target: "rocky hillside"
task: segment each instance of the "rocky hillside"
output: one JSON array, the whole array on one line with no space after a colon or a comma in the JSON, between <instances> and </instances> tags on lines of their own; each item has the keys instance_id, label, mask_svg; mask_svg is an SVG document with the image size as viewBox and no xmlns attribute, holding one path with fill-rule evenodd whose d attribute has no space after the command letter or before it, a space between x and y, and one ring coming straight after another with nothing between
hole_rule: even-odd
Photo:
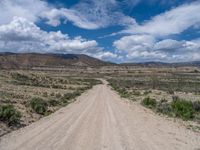
<instances>
[{"instance_id":1,"label":"rocky hillside","mask_svg":"<svg viewBox=\"0 0 200 150\"><path fill-rule=\"evenodd\" d=\"M102 66L111 65L111 63L100 60L86 55L80 54L48 54L28 53L19 53L21 54L13 53L0 53L0 68L5 69L16 69L23 68L42 67L57 67L76 66L89 66L93 67L98 66Z\"/></svg>"}]
</instances>

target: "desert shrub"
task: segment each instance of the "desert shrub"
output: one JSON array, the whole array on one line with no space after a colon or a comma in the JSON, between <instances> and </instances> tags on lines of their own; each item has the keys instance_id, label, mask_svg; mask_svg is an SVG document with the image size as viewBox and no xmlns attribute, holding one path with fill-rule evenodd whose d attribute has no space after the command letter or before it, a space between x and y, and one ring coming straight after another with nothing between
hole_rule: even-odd
<instances>
[{"instance_id":1,"label":"desert shrub","mask_svg":"<svg viewBox=\"0 0 200 150\"><path fill-rule=\"evenodd\" d=\"M58 106L60 104L59 101L52 99L48 101L48 105L51 106Z\"/></svg>"},{"instance_id":2,"label":"desert shrub","mask_svg":"<svg viewBox=\"0 0 200 150\"><path fill-rule=\"evenodd\" d=\"M168 89L168 93L172 95L174 94L174 90L170 89Z\"/></svg>"},{"instance_id":3,"label":"desert shrub","mask_svg":"<svg viewBox=\"0 0 200 150\"><path fill-rule=\"evenodd\" d=\"M48 93L46 92L44 92L43 95L44 97L48 97Z\"/></svg>"},{"instance_id":4,"label":"desert shrub","mask_svg":"<svg viewBox=\"0 0 200 150\"><path fill-rule=\"evenodd\" d=\"M192 102L184 100L181 100L180 99L172 101L171 105L174 116L177 117L182 118L184 120L188 120L194 118L194 111L193 107Z\"/></svg>"},{"instance_id":5,"label":"desert shrub","mask_svg":"<svg viewBox=\"0 0 200 150\"><path fill-rule=\"evenodd\" d=\"M76 97L81 95L81 92L80 91L76 91L72 93L68 93L64 94L64 97L63 95L62 99L66 99L70 100L76 98Z\"/></svg>"},{"instance_id":6,"label":"desert shrub","mask_svg":"<svg viewBox=\"0 0 200 150\"><path fill-rule=\"evenodd\" d=\"M179 97L177 95L173 95L172 98L173 101L179 100Z\"/></svg>"},{"instance_id":7,"label":"desert shrub","mask_svg":"<svg viewBox=\"0 0 200 150\"><path fill-rule=\"evenodd\" d=\"M76 97L81 95L81 92L80 91L76 91L72 93L68 93L64 94L64 95L61 99L62 103L65 105L69 103L70 101L71 100L76 98Z\"/></svg>"},{"instance_id":8,"label":"desert shrub","mask_svg":"<svg viewBox=\"0 0 200 150\"><path fill-rule=\"evenodd\" d=\"M152 109L155 108L157 103L156 100L149 97L147 97L143 99L141 103L141 104L145 106L145 107L152 108Z\"/></svg>"},{"instance_id":9,"label":"desert shrub","mask_svg":"<svg viewBox=\"0 0 200 150\"><path fill-rule=\"evenodd\" d=\"M196 112L200 112L200 101L197 101L193 102L193 107Z\"/></svg>"},{"instance_id":10,"label":"desert shrub","mask_svg":"<svg viewBox=\"0 0 200 150\"><path fill-rule=\"evenodd\" d=\"M161 99L160 103L167 103L168 101L164 98L162 99Z\"/></svg>"},{"instance_id":11,"label":"desert shrub","mask_svg":"<svg viewBox=\"0 0 200 150\"><path fill-rule=\"evenodd\" d=\"M44 115L48 108L48 106L47 101L46 103L43 99L39 98L32 98L30 102L30 105L31 107L35 112L39 114Z\"/></svg>"},{"instance_id":12,"label":"desert shrub","mask_svg":"<svg viewBox=\"0 0 200 150\"><path fill-rule=\"evenodd\" d=\"M73 99L75 97L73 93L68 93L64 94L65 95L61 98L64 99L70 100Z\"/></svg>"},{"instance_id":13,"label":"desert shrub","mask_svg":"<svg viewBox=\"0 0 200 150\"><path fill-rule=\"evenodd\" d=\"M146 91L142 94L145 95L149 95L147 94L151 93L150 89L149 91Z\"/></svg>"},{"instance_id":14,"label":"desert shrub","mask_svg":"<svg viewBox=\"0 0 200 150\"><path fill-rule=\"evenodd\" d=\"M117 90L121 97L125 98L129 97L129 93L128 92L125 88L122 88Z\"/></svg>"},{"instance_id":15,"label":"desert shrub","mask_svg":"<svg viewBox=\"0 0 200 150\"><path fill-rule=\"evenodd\" d=\"M13 79L20 81L25 81L29 80L29 77L23 74L17 73L12 73L11 75Z\"/></svg>"},{"instance_id":16,"label":"desert shrub","mask_svg":"<svg viewBox=\"0 0 200 150\"><path fill-rule=\"evenodd\" d=\"M158 113L166 114L167 115L171 115L172 111L171 105L168 103L167 104L167 100L166 102L164 99L162 100L161 101L157 103L156 110Z\"/></svg>"},{"instance_id":17,"label":"desert shrub","mask_svg":"<svg viewBox=\"0 0 200 150\"><path fill-rule=\"evenodd\" d=\"M142 95L141 94L140 91L135 91L134 90L133 95L138 96Z\"/></svg>"},{"instance_id":18,"label":"desert shrub","mask_svg":"<svg viewBox=\"0 0 200 150\"><path fill-rule=\"evenodd\" d=\"M13 105L7 104L5 105L1 105L0 108L0 120L7 123L9 125L13 125L19 123L21 117L21 113L15 108L14 107Z\"/></svg>"},{"instance_id":19,"label":"desert shrub","mask_svg":"<svg viewBox=\"0 0 200 150\"><path fill-rule=\"evenodd\" d=\"M54 96L55 94L53 91L50 95L50 96Z\"/></svg>"},{"instance_id":20,"label":"desert shrub","mask_svg":"<svg viewBox=\"0 0 200 150\"><path fill-rule=\"evenodd\" d=\"M56 98L59 98L63 96L59 93L56 93L55 97L56 95Z\"/></svg>"}]
</instances>

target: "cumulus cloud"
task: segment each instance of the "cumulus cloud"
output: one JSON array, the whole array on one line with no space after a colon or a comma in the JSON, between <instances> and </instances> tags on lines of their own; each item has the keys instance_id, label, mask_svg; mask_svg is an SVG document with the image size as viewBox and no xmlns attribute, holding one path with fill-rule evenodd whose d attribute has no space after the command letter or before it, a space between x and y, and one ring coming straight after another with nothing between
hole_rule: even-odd
<instances>
[{"instance_id":1,"label":"cumulus cloud","mask_svg":"<svg viewBox=\"0 0 200 150\"><path fill-rule=\"evenodd\" d=\"M94 40L87 40L81 37L81 36L73 38L71 38L66 34L62 34L60 31L56 32L47 32L42 30L32 22L29 21L23 18L15 17L11 23L3 25L0 26L0 50L2 51L19 52L43 52L64 53L81 53L90 55L94 55L97 54L96 58L97 56L98 58L98 54L103 57L104 56L108 54L106 52L104 55L103 48L99 47L97 42Z\"/></svg>"},{"instance_id":2,"label":"cumulus cloud","mask_svg":"<svg viewBox=\"0 0 200 150\"><path fill-rule=\"evenodd\" d=\"M115 41L113 45L116 47L117 47L117 49L126 51L128 52L136 50L144 50L151 49L152 46L155 40L152 36L146 35L133 35L131 36L127 36L123 37L119 40Z\"/></svg>"},{"instance_id":3,"label":"cumulus cloud","mask_svg":"<svg viewBox=\"0 0 200 150\"><path fill-rule=\"evenodd\" d=\"M196 27L194 28L199 28L200 20L200 13L198 13L200 9L200 1L195 1L197 2L183 4L164 13L158 15L154 17L150 20L140 25L134 25L130 28L126 30L123 31L123 33L142 34L150 34L156 36L166 36L174 34L179 34L188 29L189 28Z\"/></svg>"},{"instance_id":4,"label":"cumulus cloud","mask_svg":"<svg viewBox=\"0 0 200 150\"><path fill-rule=\"evenodd\" d=\"M5 24L10 23L15 16L18 17L22 17L27 19L30 21L36 22L39 18L39 16L42 12L47 11L52 8L44 1L38 0L1 0L0 3L1 8L0 11L0 24Z\"/></svg>"},{"instance_id":5,"label":"cumulus cloud","mask_svg":"<svg viewBox=\"0 0 200 150\"><path fill-rule=\"evenodd\" d=\"M198 39L187 41L184 40L180 41L175 40L171 39L157 40L152 36L146 35L133 35L129 36L126 36L114 42L113 45L118 51L118 54L123 54L124 58L124 60L131 61L164 61L168 62L187 61L199 60L200 58L200 53L199 55L200 49L200 39Z\"/></svg>"},{"instance_id":6,"label":"cumulus cloud","mask_svg":"<svg viewBox=\"0 0 200 150\"><path fill-rule=\"evenodd\" d=\"M96 56L97 58L105 60L110 60L108 61L112 60L116 60L120 58L119 57L116 53L114 53L107 51L101 51L103 52L99 52Z\"/></svg>"},{"instance_id":7,"label":"cumulus cloud","mask_svg":"<svg viewBox=\"0 0 200 150\"><path fill-rule=\"evenodd\" d=\"M178 41L170 39L166 39L161 41L160 41L156 43L155 44L153 48L156 50L160 50L168 52L175 51L178 49L182 48L183 47L183 43L185 42L181 41Z\"/></svg>"}]
</instances>

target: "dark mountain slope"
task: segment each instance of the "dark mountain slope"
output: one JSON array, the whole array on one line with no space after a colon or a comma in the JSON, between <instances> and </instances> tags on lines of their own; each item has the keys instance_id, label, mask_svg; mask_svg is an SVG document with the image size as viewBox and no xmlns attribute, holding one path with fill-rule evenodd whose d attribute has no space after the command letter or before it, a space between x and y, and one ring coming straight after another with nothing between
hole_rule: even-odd
<instances>
[{"instance_id":1,"label":"dark mountain slope","mask_svg":"<svg viewBox=\"0 0 200 150\"><path fill-rule=\"evenodd\" d=\"M0 53L0 68L8 69L11 68L17 69L18 68L22 68L41 67L57 67L76 66L89 66L93 67L98 66L102 66L111 65L111 63L100 60L86 55L80 54L47 54L29 53Z\"/></svg>"}]
</instances>

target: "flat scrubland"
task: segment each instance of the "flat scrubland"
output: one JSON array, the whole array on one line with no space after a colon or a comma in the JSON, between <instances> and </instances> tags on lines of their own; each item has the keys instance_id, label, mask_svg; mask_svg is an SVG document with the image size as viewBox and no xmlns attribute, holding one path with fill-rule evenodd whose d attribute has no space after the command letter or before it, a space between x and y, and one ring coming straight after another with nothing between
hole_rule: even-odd
<instances>
[{"instance_id":1,"label":"flat scrubland","mask_svg":"<svg viewBox=\"0 0 200 150\"><path fill-rule=\"evenodd\" d=\"M1 136L9 132L30 124L54 112L60 108L67 105L75 100L77 96L89 89L90 89L95 85L101 83L97 78L103 78L107 80L112 88L118 92L120 96L129 100L134 103L137 103L152 110L154 112L170 119L181 121L186 127L198 132L200 131L200 69L196 67L148 67L126 66L103 66L105 67L89 68L91 67L83 68L62 68L58 69L46 68L45 69L41 68L32 70L4 70L0 71L0 134Z\"/></svg>"},{"instance_id":2,"label":"flat scrubland","mask_svg":"<svg viewBox=\"0 0 200 150\"><path fill-rule=\"evenodd\" d=\"M30 124L38 120L43 117L48 115L54 112L60 108L67 105L72 102L82 93L91 88L95 85L101 83L100 81L93 78L82 77L81 75L68 75L65 73L53 71L48 71L14 70L10 71L6 70L1 70L0 73L0 136L1 136L9 132L22 127Z\"/></svg>"},{"instance_id":3,"label":"flat scrubland","mask_svg":"<svg viewBox=\"0 0 200 150\"><path fill-rule=\"evenodd\" d=\"M1 131L0 146L0 150L26 149L31 150L40 149L44 150L55 149L76 149L87 150L102 149L121 150L142 149L175 150L179 149L192 150L196 150L200 148L200 88L200 77L199 68L191 67L159 67L155 68L151 67L119 66L93 68L89 67L84 69L74 68L57 70L49 68L45 69L41 68L33 70L5 70L0 72L0 127ZM19 130L12 131L19 128ZM13 132L6 134L11 131Z\"/></svg>"},{"instance_id":4,"label":"flat scrubland","mask_svg":"<svg viewBox=\"0 0 200 150\"><path fill-rule=\"evenodd\" d=\"M108 78L108 82L109 82L113 89L117 91L121 97L126 98L152 110L156 113L179 121L183 120L182 124L185 124L187 128L189 128L198 132L200 131L200 69L193 67L179 67L177 68L138 68L134 70L128 70L123 72L116 75L112 74L112 76Z\"/></svg>"}]
</instances>

